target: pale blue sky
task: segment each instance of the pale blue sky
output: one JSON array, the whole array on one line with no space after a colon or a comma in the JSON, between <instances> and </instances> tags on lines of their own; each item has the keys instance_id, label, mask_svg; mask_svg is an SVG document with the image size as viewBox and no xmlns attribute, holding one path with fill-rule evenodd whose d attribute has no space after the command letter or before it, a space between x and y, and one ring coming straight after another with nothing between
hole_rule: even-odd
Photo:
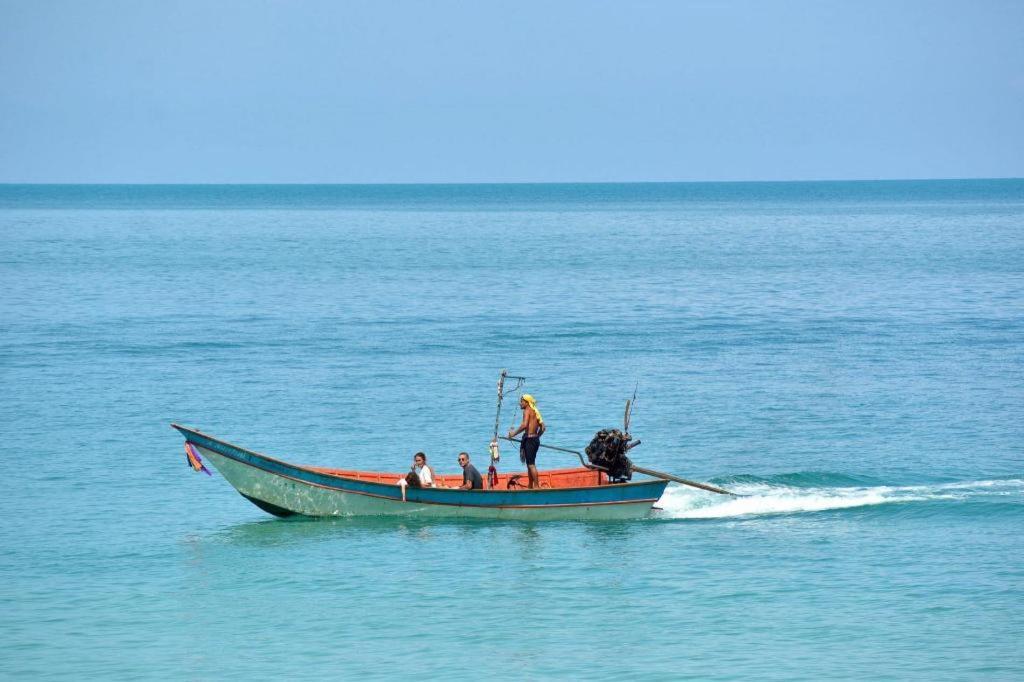
<instances>
[{"instance_id":1,"label":"pale blue sky","mask_svg":"<svg viewBox=\"0 0 1024 682\"><path fill-rule=\"evenodd\" d=\"M461 182L1024 177L1024 2L819 1L535 2L246 1L68 2L0 0L0 182Z\"/></svg>"}]
</instances>

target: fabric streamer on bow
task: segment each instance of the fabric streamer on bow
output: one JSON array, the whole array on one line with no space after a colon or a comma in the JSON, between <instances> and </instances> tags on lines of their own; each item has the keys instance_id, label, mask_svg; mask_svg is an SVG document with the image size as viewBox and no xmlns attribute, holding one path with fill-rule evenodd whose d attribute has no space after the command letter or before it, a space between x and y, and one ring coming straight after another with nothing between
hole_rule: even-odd
<instances>
[{"instance_id":1,"label":"fabric streamer on bow","mask_svg":"<svg viewBox=\"0 0 1024 682\"><path fill-rule=\"evenodd\" d=\"M197 471L201 471L205 473L209 476L212 476L211 472L206 468L194 446L186 441L185 446L187 461L193 470Z\"/></svg>"}]
</instances>

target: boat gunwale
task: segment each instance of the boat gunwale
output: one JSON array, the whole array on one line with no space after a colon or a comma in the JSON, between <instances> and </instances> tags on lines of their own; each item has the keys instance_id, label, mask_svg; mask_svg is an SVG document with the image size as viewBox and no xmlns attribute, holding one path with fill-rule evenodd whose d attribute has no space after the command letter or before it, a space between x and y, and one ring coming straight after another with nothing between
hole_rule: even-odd
<instances>
[{"instance_id":1,"label":"boat gunwale","mask_svg":"<svg viewBox=\"0 0 1024 682\"><path fill-rule=\"evenodd\" d=\"M181 432L194 433L222 445L237 449L253 456L310 473L362 484L379 485L400 488L399 483L387 483L376 481L367 481L326 471L307 465L301 465L271 457L210 435L199 430L172 422L171 427ZM648 485L659 480L655 478L642 481L632 481L625 483L610 483L594 486L575 486L560 488L531 489L527 488L505 489L461 489L461 492L474 494L487 493L541 494L560 491L618 488ZM318 484L257 467L274 475L282 476L296 481L321 487L330 488ZM430 488L430 490L445 490L456 491L460 488ZM578 469L563 469L548 472L573 471ZM538 506L559 506L551 503ZM254 467L251 463L234 460ZM371 473L384 474L390 472L366 472ZM436 502L424 502L428 504L439 504ZM572 503L572 507L580 503ZM638 502L647 500L632 500Z\"/></svg>"},{"instance_id":2,"label":"boat gunwale","mask_svg":"<svg viewBox=\"0 0 1024 682\"><path fill-rule=\"evenodd\" d=\"M653 498L634 498L623 500L560 503L469 505L457 502L448 502L429 500L405 500L387 495L382 495L367 491L335 488L314 482L296 478L288 475L262 468L256 464L227 457L237 463L258 469L269 474L307 485L342 493L366 496L390 501L423 505L469 507L489 509L535 509L597 506L648 503L654 504L661 497ZM445 489L439 489L462 494L486 492L497 493L509 492L504 490L473 490ZM398 486L396 484L374 483L374 485ZM564 489L544 489L549 490L566 490ZM536 490L532 492L544 492L541 490Z\"/></svg>"}]
</instances>

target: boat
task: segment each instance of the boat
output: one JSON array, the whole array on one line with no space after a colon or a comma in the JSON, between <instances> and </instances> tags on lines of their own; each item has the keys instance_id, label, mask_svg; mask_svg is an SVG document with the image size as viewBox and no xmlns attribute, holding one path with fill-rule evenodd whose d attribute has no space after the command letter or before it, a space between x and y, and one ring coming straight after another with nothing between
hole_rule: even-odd
<instances>
[{"instance_id":1,"label":"boat","mask_svg":"<svg viewBox=\"0 0 1024 682\"><path fill-rule=\"evenodd\" d=\"M541 471L539 489L525 489L526 472L499 474L495 485L483 490L463 490L451 488L404 488L397 483L406 473L347 470L294 464L259 453L180 424L170 424L185 437L187 451L191 445L190 463L194 452L210 462L241 495L264 511L279 517L386 516L454 517L495 519L538 520L634 519L647 516L668 485L668 480L657 479L622 482L610 479L607 473L593 466ZM441 486L457 486L463 482L459 475L437 475Z\"/></svg>"}]
</instances>

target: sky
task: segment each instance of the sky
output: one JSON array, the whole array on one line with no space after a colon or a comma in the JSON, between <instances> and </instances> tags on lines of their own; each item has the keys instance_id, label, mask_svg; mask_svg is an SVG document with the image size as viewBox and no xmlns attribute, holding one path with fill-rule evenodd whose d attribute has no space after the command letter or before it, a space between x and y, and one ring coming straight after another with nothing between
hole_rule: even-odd
<instances>
[{"instance_id":1,"label":"sky","mask_svg":"<svg viewBox=\"0 0 1024 682\"><path fill-rule=\"evenodd\" d=\"M817 0L513 1L288 0L106 1L0 0L0 183L355 183L696 181L1024 177L1024 1Z\"/></svg>"}]
</instances>

